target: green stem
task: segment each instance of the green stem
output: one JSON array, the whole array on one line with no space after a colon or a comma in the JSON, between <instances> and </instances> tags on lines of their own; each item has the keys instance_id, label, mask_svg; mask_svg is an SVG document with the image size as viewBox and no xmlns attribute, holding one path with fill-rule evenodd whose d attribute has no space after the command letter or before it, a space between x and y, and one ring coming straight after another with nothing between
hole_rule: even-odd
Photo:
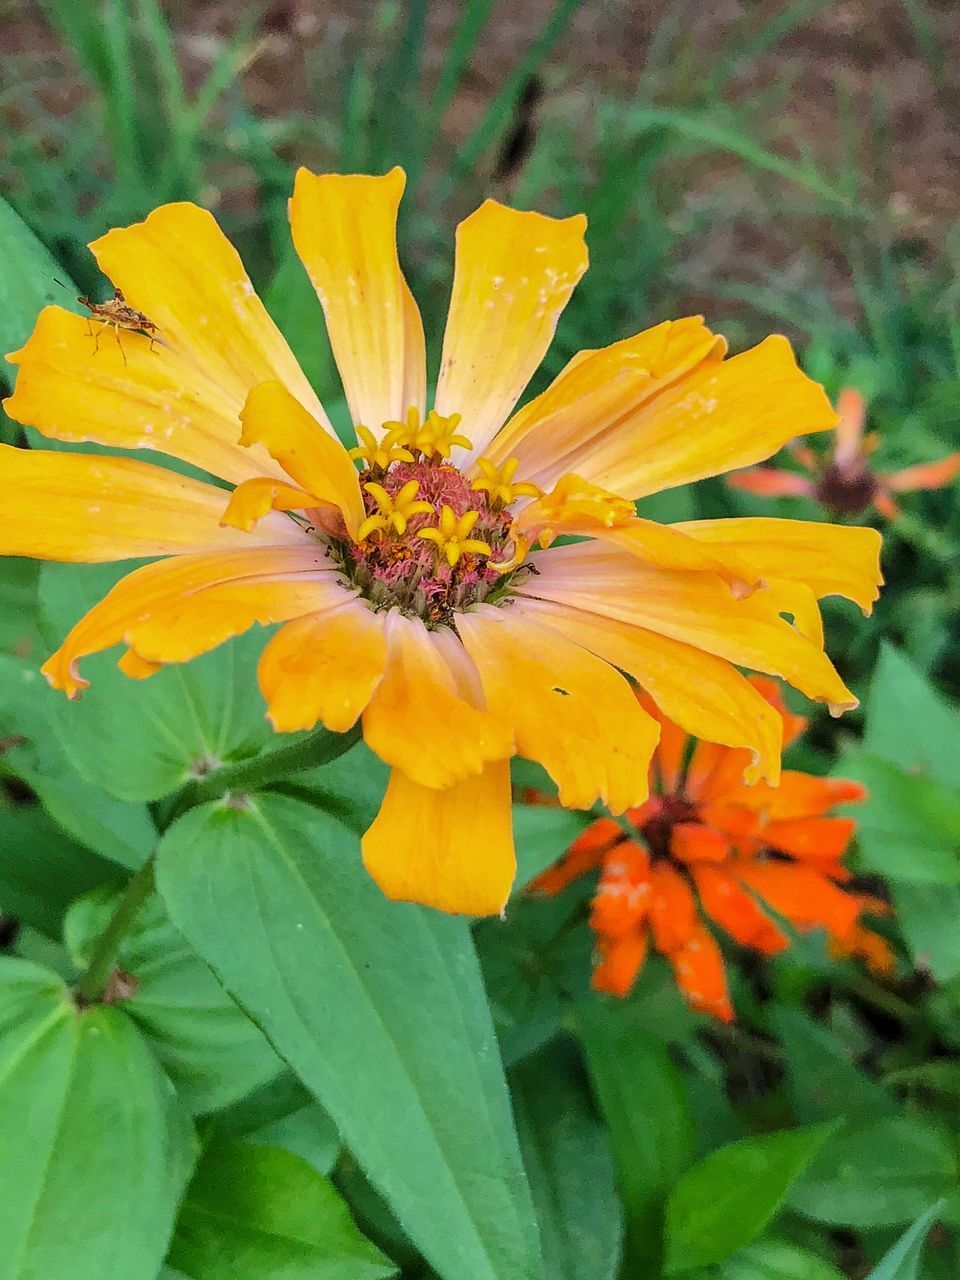
<instances>
[{"instance_id":1,"label":"green stem","mask_svg":"<svg viewBox=\"0 0 960 1280\"><path fill-rule=\"evenodd\" d=\"M79 1004L88 1005L98 1002L103 995L114 969L117 952L121 943L129 931L141 907L154 888L154 858L152 854L128 883L106 928L97 943L89 964L76 989L76 997Z\"/></svg>"},{"instance_id":2,"label":"green stem","mask_svg":"<svg viewBox=\"0 0 960 1280\"><path fill-rule=\"evenodd\" d=\"M257 790L271 783L283 780L294 774L318 767L331 762L353 747L360 737L359 725L344 734L334 734L322 729L307 739L290 743L275 750L243 761L221 767L188 788L190 806L221 798L224 794Z\"/></svg>"}]
</instances>

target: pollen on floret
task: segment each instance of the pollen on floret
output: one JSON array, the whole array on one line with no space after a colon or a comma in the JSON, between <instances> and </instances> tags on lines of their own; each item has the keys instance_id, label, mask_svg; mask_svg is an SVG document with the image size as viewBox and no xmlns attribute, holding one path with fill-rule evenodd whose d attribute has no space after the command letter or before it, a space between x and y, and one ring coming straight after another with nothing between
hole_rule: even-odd
<instances>
[{"instance_id":1,"label":"pollen on floret","mask_svg":"<svg viewBox=\"0 0 960 1280\"><path fill-rule=\"evenodd\" d=\"M513 575L522 571L528 543L514 528L515 513L509 509L518 498L540 496L537 487L515 479L516 463L512 459L499 468L482 458L478 464L482 476L471 479L450 459L454 449L469 449L472 443L462 430L460 414L442 415L432 410L424 419L416 408L409 409L403 420L386 421L377 433L364 425L357 428L358 444L350 455L362 464L360 479L365 511L355 542L345 538L333 539L330 553L340 561L346 578L375 609L399 608L431 625L448 622L456 612L477 603L505 598Z\"/></svg>"}]
</instances>

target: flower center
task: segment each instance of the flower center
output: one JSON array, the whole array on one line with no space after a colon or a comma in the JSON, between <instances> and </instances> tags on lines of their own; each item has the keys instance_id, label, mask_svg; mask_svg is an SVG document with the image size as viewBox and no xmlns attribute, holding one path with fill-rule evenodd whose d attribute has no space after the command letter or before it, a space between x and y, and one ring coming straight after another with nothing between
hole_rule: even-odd
<instances>
[{"instance_id":1,"label":"flower center","mask_svg":"<svg viewBox=\"0 0 960 1280\"><path fill-rule=\"evenodd\" d=\"M454 447L470 448L470 441L458 431L459 414L444 418L432 411L422 423L416 410L410 410L405 422L385 422L378 439L367 427L357 426L358 447L350 453L365 463L360 479L367 516L359 528L358 543L337 540L331 548L348 579L376 609L399 608L433 626L450 622L453 614L480 602L498 603L509 595L510 583L527 570L522 563L525 547L513 539L511 504L519 497L536 497L539 493L535 486L514 480L517 462L512 458L500 468L486 459L476 461L480 476L473 481L448 459Z\"/></svg>"}]
</instances>

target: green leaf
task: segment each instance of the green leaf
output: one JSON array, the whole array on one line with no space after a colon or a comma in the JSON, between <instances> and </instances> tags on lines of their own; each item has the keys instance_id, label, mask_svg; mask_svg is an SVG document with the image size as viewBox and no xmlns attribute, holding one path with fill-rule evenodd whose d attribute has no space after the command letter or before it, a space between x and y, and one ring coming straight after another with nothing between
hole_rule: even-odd
<instances>
[{"instance_id":1,"label":"green leaf","mask_svg":"<svg viewBox=\"0 0 960 1280\"><path fill-rule=\"evenodd\" d=\"M116 957L120 967L137 979L137 991L122 1004L125 1011L136 1022L192 1112L199 1114L228 1106L277 1075L283 1066L259 1029L242 1012L169 921L159 897L154 894L140 910ZM93 949L115 909L118 894L107 888L76 901L66 917L65 938L78 972L87 968Z\"/></svg>"},{"instance_id":2,"label":"green leaf","mask_svg":"<svg viewBox=\"0 0 960 1280\"><path fill-rule=\"evenodd\" d=\"M240 808L218 803L186 813L167 833L159 851L157 879L174 923L210 964L333 1118L343 1138L433 1267L448 1280L523 1280L540 1275L536 1226L479 971L465 922L384 899L362 868L356 838L335 819L286 796L260 795Z\"/></svg>"},{"instance_id":3,"label":"green leaf","mask_svg":"<svg viewBox=\"0 0 960 1280\"><path fill-rule=\"evenodd\" d=\"M788 1087L796 1116L802 1124L838 1118L871 1120L881 1116L898 1114L900 1101L875 1078L866 1074L854 1065L834 1035L799 1010L781 1006L774 1009L770 1019L771 1028L785 1055Z\"/></svg>"},{"instance_id":4,"label":"green leaf","mask_svg":"<svg viewBox=\"0 0 960 1280\"><path fill-rule=\"evenodd\" d=\"M0 563L0 654L29 652L37 643L37 586L39 567L35 561L14 557L4 557ZM0 407L0 441L9 442L2 432L5 420Z\"/></svg>"},{"instance_id":5,"label":"green leaf","mask_svg":"<svg viewBox=\"0 0 960 1280\"><path fill-rule=\"evenodd\" d=\"M52 718L66 698L49 687L39 671L40 658L20 659L0 654L0 733L12 735L16 743L3 753L2 768L31 788L37 795L48 815L77 841L108 859L130 869L138 869L157 843L157 833L147 806L122 803L79 775L58 742Z\"/></svg>"},{"instance_id":6,"label":"green leaf","mask_svg":"<svg viewBox=\"0 0 960 1280\"><path fill-rule=\"evenodd\" d=\"M59 939L64 914L71 900L115 876L116 869L70 839L35 805L19 805L0 809L0 909L54 939Z\"/></svg>"},{"instance_id":7,"label":"green leaf","mask_svg":"<svg viewBox=\"0 0 960 1280\"><path fill-rule=\"evenodd\" d=\"M393 1264L358 1231L343 1200L333 1186L300 1158L281 1148L220 1140L209 1145L188 1188L169 1255L170 1266L190 1280L238 1280L239 1276L259 1280L380 1280L397 1272Z\"/></svg>"},{"instance_id":8,"label":"green leaf","mask_svg":"<svg viewBox=\"0 0 960 1280\"><path fill-rule=\"evenodd\" d=\"M843 775L863 783L869 792L866 802L849 810L858 819L858 847L866 869L903 881L952 885L960 884L960 792L928 777L910 774L878 757L857 751L845 754L837 770Z\"/></svg>"},{"instance_id":9,"label":"green leaf","mask_svg":"<svg viewBox=\"0 0 960 1280\"><path fill-rule=\"evenodd\" d=\"M5 1190L0 1200L1 1280L100 1280L109 1275L131 1280L154 1280L166 1251L178 1202L195 1158L194 1134L170 1084L132 1024L118 1008L96 1007L79 1013L62 982L46 970L24 961L0 959L0 1179Z\"/></svg>"},{"instance_id":10,"label":"green leaf","mask_svg":"<svg viewBox=\"0 0 960 1280\"><path fill-rule=\"evenodd\" d=\"M791 1188L818 1151L832 1129L826 1125L742 1139L711 1153L682 1175L670 1194L666 1218L666 1274L722 1261L756 1239L773 1218Z\"/></svg>"},{"instance_id":11,"label":"green leaf","mask_svg":"<svg viewBox=\"0 0 960 1280\"><path fill-rule=\"evenodd\" d=\"M663 1047L648 1042L630 1007L595 998L577 1006L577 1026L596 1095L607 1125L626 1213L625 1261L639 1275L648 1267L654 1274L662 1251L663 1214L670 1189L690 1162L693 1142L689 1110L681 1077Z\"/></svg>"},{"instance_id":12,"label":"green leaf","mask_svg":"<svg viewBox=\"0 0 960 1280\"><path fill-rule=\"evenodd\" d=\"M245 1141L256 1144L281 1147L307 1161L318 1172L324 1175L331 1174L341 1150L339 1134L331 1118L318 1103L312 1102L245 1135Z\"/></svg>"},{"instance_id":13,"label":"green leaf","mask_svg":"<svg viewBox=\"0 0 960 1280\"><path fill-rule=\"evenodd\" d=\"M960 914L960 885L911 884L893 881L890 885L896 919L919 968L927 970L940 982L946 983L960 977L960 930L956 927Z\"/></svg>"},{"instance_id":14,"label":"green leaf","mask_svg":"<svg viewBox=\"0 0 960 1280\"><path fill-rule=\"evenodd\" d=\"M927 1236L943 1207L944 1201L938 1201L920 1215L869 1274L865 1280L919 1280L922 1255Z\"/></svg>"},{"instance_id":15,"label":"green leaf","mask_svg":"<svg viewBox=\"0 0 960 1280\"><path fill-rule=\"evenodd\" d=\"M845 1280L840 1272L829 1263L803 1248L783 1241L768 1241L753 1245L741 1250L720 1264L714 1280Z\"/></svg>"},{"instance_id":16,"label":"green leaf","mask_svg":"<svg viewBox=\"0 0 960 1280\"><path fill-rule=\"evenodd\" d=\"M618 1268L623 1219L615 1185L615 1175L607 1134L593 1111L579 1063L554 1049L531 1056L511 1073L510 1080L520 1144L536 1208L546 1275L552 1280L613 1280Z\"/></svg>"},{"instance_id":17,"label":"green leaf","mask_svg":"<svg viewBox=\"0 0 960 1280\"><path fill-rule=\"evenodd\" d=\"M256 682L255 666L265 638L257 629L186 665L171 665L146 681L131 680L116 669L117 653L97 655L85 661L85 672L92 685L78 702L61 698L54 704L55 724L62 745L79 774L111 795L130 801L153 801L175 790L199 774L210 772L217 763L253 754L272 737ZM135 566L84 566L49 564L42 567L40 591L45 617L52 636L58 644L77 620L103 597L120 575Z\"/></svg>"},{"instance_id":18,"label":"green leaf","mask_svg":"<svg viewBox=\"0 0 960 1280\"><path fill-rule=\"evenodd\" d=\"M0 198L0 258L4 265L0 278L0 377L5 375L12 385L16 368L1 357L20 348L32 332L39 312L45 305L55 302L70 309L76 309L74 302L75 290L62 268L8 203ZM67 286L66 292L56 284L57 278Z\"/></svg>"},{"instance_id":19,"label":"green leaf","mask_svg":"<svg viewBox=\"0 0 960 1280\"><path fill-rule=\"evenodd\" d=\"M880 757L911 775L928 778L949 787L956 787L956 745L960 737L960 716L909 661L893 647L884 644L873 676L866 706L867 725L863 743L865 752Z\"/></svg>"},{"instance_id":20,"label":"green leaf","mask_svg":"<svg viewBox=\"0 0 960 1280\"><path fill-rule=\"evenodd\" d=\"M924 1211L932 1201L954 1189L958 1172L951 1145L939 1131L915 1118L891 1117L870 1123L852 1125L840 1132L823 1149L791 1191L790 1208L821 1223L864 1229L905 1224Z\"/></svg>"}]
</instances>

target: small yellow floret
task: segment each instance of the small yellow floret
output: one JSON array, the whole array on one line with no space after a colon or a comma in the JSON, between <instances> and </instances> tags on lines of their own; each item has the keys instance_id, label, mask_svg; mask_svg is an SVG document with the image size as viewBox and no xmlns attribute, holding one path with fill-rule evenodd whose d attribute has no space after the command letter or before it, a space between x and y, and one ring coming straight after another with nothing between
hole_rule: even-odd
<instances>
[{"instance_id":1,"label":"small yellow floret","mask_svg":"<svg viewBox=\"0 0 960 1280\"><path fill-rule=\"evenodd\" d=\"M456 431L462 415L454 414L444 418L434 410L430 411L423 423L419 423L419 416L414 408L408 411L406 426L399 437L399 442L428 459L435 457L447 459L455 445L468 449L472 447L470 439Z\"/></svg>"},{"instance_id":2,"label":"small yellow floret","mask_svg":"<svg viewBox=\"0 0 960 1280\"><path fill-rule=\"evenodd\" d=\"M356 434L361 443L355 448L349 450L349 456L353 459L362 459L369 469L384 471L394 462L399 461L410 462L414 460L413 454L403 446L401 438L406 429L402 423L384 423L388 429L379 441L370 429L362 425L356 426Z\"/></svg>"},{"instance_id":3,"label":"small yellow floret","mask_svg":"<svg viewBox=\"0 0 960 1280\"><path fill-rule=\"evenodd\" d=\"M393 497L379 483L371 482L364 486L377 503L378 511L363 521L358 530L358 541L362 541L375 532L386 533L393 531L402 536L406 532L409 519L416 514L433 512L434 508L430 503L416 498L419 488L418 480L410 480Z\"/></svg>"},{"instance_id":4,"label":"small yellow floret","mask_svg":"<svg viewBox=\"0 0 960 1280\"><path fill-rule=\"evenodd\" d=\"M441 509L438 526L421 530L418 536L432 541L437 545L438 553L444 557L451 568L455 567L464 553L488 556L492 554L491 547L484 541L469 536L479 517L479 512L473 509L458 517L448 505L444 504Z\"/></svg>"},{"instance_id":5,"label":"small yellow floret","mask_svg":"<svg viewBox=\"0 0 960 1280\"><path fill-rule=\"evenodd\" d=\"M477 459L477 466L483 474L472 483L472 490L486 492L491 505L497 508L508 506L520 496L538 498L542 496L542 492L538 486L530 482L513 480L520 461L515 457L508 458L499 469L489 458L482 457Z\"/></svg>"}]
</instances>

